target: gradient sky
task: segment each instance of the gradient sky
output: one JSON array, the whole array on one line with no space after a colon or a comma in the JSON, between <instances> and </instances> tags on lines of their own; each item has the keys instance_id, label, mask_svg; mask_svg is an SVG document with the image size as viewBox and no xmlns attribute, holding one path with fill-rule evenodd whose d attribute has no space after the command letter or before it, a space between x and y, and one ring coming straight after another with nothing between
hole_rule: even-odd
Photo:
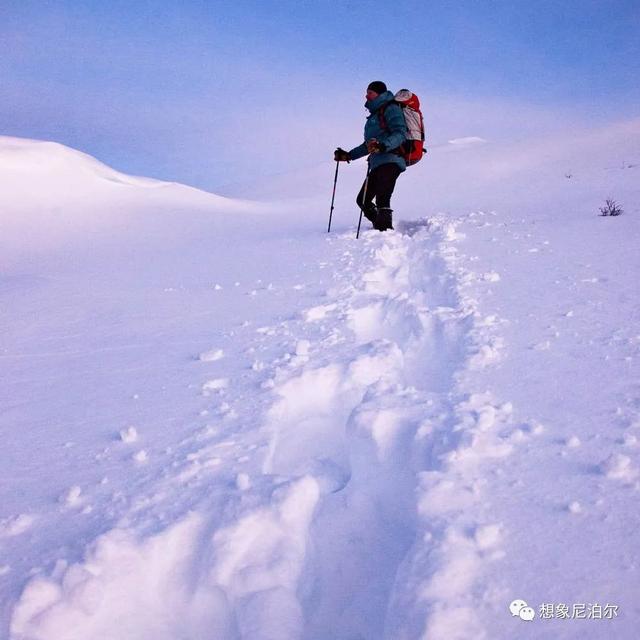
<instances>
[{"instance_id":1,"label":"gradient sky","mask_svg":"<svg viewBox=\"0 0 640 640\"><path fill-rule=\"evenodd\" d=\"M352 147L361 141L365 84L381 78L393 89L411 87L422 97L432 145L454 137L477 135L490 139L511 138L573 125L594 126L640 115L640 2L636 0L552 0L346 1L177 1L0 0L0 134L58 141L91 154L123 172L182 182L210 190L222 186L325 161L337 145Z\"/></svg>"}]
</instances>

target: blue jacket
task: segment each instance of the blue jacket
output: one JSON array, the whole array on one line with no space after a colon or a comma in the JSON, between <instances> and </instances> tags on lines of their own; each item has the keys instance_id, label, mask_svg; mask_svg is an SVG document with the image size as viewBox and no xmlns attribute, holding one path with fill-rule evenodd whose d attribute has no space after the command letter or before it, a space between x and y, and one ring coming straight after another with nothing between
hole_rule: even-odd
<instances>
[{"instance_id":1,"label":"blue jacket","mask_svg":"<svg viewBox=\"0 0 640 640\"><path fill-rule=\"evenodd\" d=\"M386 91L371 101L366 101L365 106L370 112L364 127L364 143L352 149L349 153L352 159L357 159L367 155L366 141L374 138L384 145L388 151L369 154L368 160L371 170L388 163L396 163L403 172L406 168L406 163L402 157L390 152L400 146L406 139L407 131L403 113L400 106L394 103L389 104L394 98L392 91ZM384 118L387 128L383 130L380 124L378 110L383 106L388 104L384 111Z\"/></svg>"}]
</instances>

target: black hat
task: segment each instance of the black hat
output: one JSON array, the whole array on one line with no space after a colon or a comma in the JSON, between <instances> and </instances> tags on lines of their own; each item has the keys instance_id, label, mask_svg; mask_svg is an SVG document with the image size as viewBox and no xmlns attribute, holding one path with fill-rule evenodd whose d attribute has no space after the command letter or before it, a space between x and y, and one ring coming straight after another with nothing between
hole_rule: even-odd
<instances>
[{"instance_id":1,"label":"black hat","mask_svg":"<svg viewBox=\"0 0 640 640\"><path fill-rule=\"evenodd\" d=\"M378 94L381 94L387 91L387 87L385 83L381 81L373 81L368 85L367 90L371 90Z\"/></svg>"}]
</instances>

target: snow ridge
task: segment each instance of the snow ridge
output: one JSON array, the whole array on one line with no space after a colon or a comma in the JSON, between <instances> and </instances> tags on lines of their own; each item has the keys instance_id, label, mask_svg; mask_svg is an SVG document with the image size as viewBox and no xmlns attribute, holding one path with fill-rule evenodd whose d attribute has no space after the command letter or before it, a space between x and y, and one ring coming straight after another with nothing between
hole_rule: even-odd
<instances>
[{"instance_id":1,"label":"snow ridge","mask_svg":"<svg viewBox=\"0 0 640 640\"><path fill-rule=\"evenodd\" d=\"M525 441L540 432L536 426L515 424L512 406L480 386L478 373L501 358L500 318L480 316L474 295L500 276L474 273L462 268L456 224L438 217L402 225L397 233L365 233L358 243L348 236L332 236L327 243L343 250L326 301L274 326L245 329L254 355L280 352L275 359L257 358L242 382L203 375L200 392L213 403L216 426L207 426L179 445L163 477L154 480L118 527L90 544L83 562L70 565L62 559L50 575L32 578L14 610L11 629L14 640L97 638L280 640L335 638L441 639L486 638L484 616L504 606L506 594L494 584L491 592L484 588L483 575L501 559L504 527L492 517L492 496L503 462ZM241 407L251 400L263 408L260 426L244 420ZM228 479L223 493L210 487L213 471ZM215 350L216 358L199 356L203 364L225 359L227 351Z\"/></svg>"}]
</instances>

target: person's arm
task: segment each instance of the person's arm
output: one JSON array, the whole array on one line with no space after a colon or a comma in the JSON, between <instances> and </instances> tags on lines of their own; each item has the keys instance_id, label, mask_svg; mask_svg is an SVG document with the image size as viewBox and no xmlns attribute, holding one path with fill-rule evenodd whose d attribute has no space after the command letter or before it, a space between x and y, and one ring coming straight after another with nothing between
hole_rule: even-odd
<instances>
[{"instance_id":1,"label":"person's arm","mask_svg":"<svg viewBox=\"0 0 640 640\"><path fill-rule=\"evenodd\" d=\"M401 107L392 102L384 111L384 119L386 127L383 133L378 140L378 144L380 151L390 151L396 149L401 146L406 139L407 131L405 120Z\"/></svg>"},{"instance_id":2,"label":"person's arm","mask_svg":"<svg viewBox=\"0 0 640 640\"><path fill-rule=\"evenodd\" d=\"M349 150L349 155L352 160L358 159L368 154L366 143L362 143L350 151Z\"/></svg>"}]
</instances>

